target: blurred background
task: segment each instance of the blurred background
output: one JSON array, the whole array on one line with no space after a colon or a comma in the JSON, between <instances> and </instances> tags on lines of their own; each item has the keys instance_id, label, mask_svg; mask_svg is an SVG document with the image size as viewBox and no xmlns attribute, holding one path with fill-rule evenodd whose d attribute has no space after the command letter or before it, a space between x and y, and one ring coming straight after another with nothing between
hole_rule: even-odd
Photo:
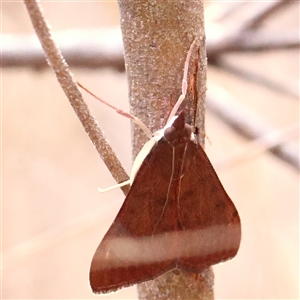
<instances>
[{"instance_id":1,"label":"blurred background","mask_svg":"<svg viewBox=\"0 0 300 300\"><path fill-rule=\"evenodd\" d=\"M286 3L275 9L264 7L265 3L206 2L206 30L209 56L206 132L210 142L206 142L206 151L228 193L234 202L241 216L243 233L241 247L238 254L233 260L214 266L216 299L298 299L299 295L299 50L299 2ZM95 250L117 213L124 199L120 189L101 195L96 188L113 185L114 181L93 147L50 68L42 66L34 50L38 43L23 2L2 2L2 90L1 94L2 114L2 299L96 299L90 290L88 278L90 263ZM93 66L93 47L81 47L88 67L74 63L71 69L76 79L102 98L125 111L129 111L126 75L116 60L122 53L119 31L119 12L117 2L42 2L45 14L61 47L65 47L72 57L72 44L81 40L90 41L92 32L102 32L101 38L110 45L112 60L105 68ZM128 173L132 170L130 122L85 94L84 97ZM136 287L129 287L112 294L96 296L100 299L137 299ZM241 36L250 33L245 44L240 44L234 52L219 46L229 41L234 45L236 41L225 37L229 33ZM258 16L262 18L244 31L238 29ZM267 148L278 144L283 146L270 152ZM267 135L268 139L256 139Z\"/></svg>"}]
</instances>

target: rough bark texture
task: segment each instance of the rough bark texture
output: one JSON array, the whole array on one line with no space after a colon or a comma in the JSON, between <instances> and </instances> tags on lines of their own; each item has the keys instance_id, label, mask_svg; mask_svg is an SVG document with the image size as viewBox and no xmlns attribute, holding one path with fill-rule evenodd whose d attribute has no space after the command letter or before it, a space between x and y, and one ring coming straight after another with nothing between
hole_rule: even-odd
<instances>
[{"instance_id":1,"label":"rough bark texture","mask_svg":"<svg viewBox=\"0 0 300 300\"><path fill-rule=\"evenodd\" d=\"M189 83L190 87L187 100L182 107L187 107L188 120L193 124L195 112L202 117L197 117L196 124L201 133L201 141L203 141L204 131L204 102L206 87L206 62L203 5L202 1L159 1L139 0L133 1L119 0L121 15L121 26L125 51L125 64L128 77L131 112L142 120L153 132L164 126L169 112L181 93L181 84L185 59L190 45L196 37L200 52L194 51L190 64ZM138 127L134 127L133 138L134 157L147 139ZM197 89L196 94L191 96L194 92L192 76L195 81ZM195 66L194 60L198 60ZM199 99L193 99L194 95Z\"/></svg>"},{"instance_id":2,"label":"rough bark texture","mask_svg":"<svg viewBox=\"0 0 300 300\"><path fill-rule=\"evenodd\" d=\"M185 1L137 0L133 1L119 0L121 15L121 24L125 53L125 64L128 76L131 113L141 119L153 132L163 127L170 111L181 93L181 86L185 59L189 48L195 38L197 46L193 51L190 62L188 78L188 90L186 99L180 108L186 111L188 123L195 126L195 131L198 135L199 142L203 145L205 132L204 125L204 103L206 88L206 60L203 5L202 1ZM200 274L196 274L175 270L167 273L154 280L137 285L140 299L213 299L213 271L209 269ZM148 139L138 127L134 125L133 130L133 156L135 157L139 150Z\"/></svg>"}]
</instances>

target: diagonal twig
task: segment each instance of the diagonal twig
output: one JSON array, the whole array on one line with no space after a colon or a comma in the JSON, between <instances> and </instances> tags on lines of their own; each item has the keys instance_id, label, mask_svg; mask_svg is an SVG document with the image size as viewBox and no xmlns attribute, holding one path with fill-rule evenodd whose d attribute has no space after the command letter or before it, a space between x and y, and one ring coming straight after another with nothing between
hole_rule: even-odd
<instances>
[{"instance_id":1,"label":"diagonal twig","mask_svg":"<svg viewBox=\"0 0 300 300\"><path fill-rule=\"evenodd\" d=\"M41 8L35 0L24 0L34 28L40 41L50 66L52 67L63 90L67 96L75 112L78 117L100 156L117 182L127 181L128 177L124 169L110 146L104 136L96 121L92 115L83 99L81 94L69 70L67 65L52 38L49 28L41 11ZM122 189L124 193L128 193L129 187L125 185Z\"/></svg>"},{"instance_id":2,"label":"diagonal twig","mask_svg":"<svg viewBox=\"0 0 300 300\"><path fill-rule=\"evenodd\" d=\"M261 117L242 108L233 98L230 94L220 87L214 84L212 88L208 90L207 103L207 109L216 115L234 130L250 140L261 138L259 137L265 136L274 131ZM288 144L284 144L282 145L278 145L270 148L269 151L293 167L297 171L300 169L299 156Z\"/></svg>"}]
</instances>

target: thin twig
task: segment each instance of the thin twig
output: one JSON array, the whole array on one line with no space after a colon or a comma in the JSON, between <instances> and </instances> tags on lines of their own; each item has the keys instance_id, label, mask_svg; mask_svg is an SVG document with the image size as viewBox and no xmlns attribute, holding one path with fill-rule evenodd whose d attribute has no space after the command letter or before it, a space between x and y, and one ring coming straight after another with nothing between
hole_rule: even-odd
<instances>
[{"instance_id":1,"label":"thin twig","mask_svg":"<svg viewBox=\"0 0 300 300\"><path fill-rule=\"evenodd\" d=\"M118 183L125 181L129 178L121 164L110 146L106 140L96 121L92 115L83 99L81 94L69 70L67 65L52 38L49 28L41 11L39 4L34 0L24 0L34 28L41 43L49 64L53 69L61 86L68 98L75 112L89 136L96 149L111 173ZM122 189L124 193L128 193L129 187L125 185Z\"/></svg>"},{"instance_id":2,"label":"thin twig","mask_svg":"<svg viewBox=\"0 0 300 300\"><path fill-rule=\"evenodd\" d=\"M108 67L121 72L125 72L124 62L122 36L119 28L108 28L100 30L95 30L91 29L85 30L70 30L57 32L53 33L55 40L68 64L73 67L87 68L91 69ZM39 70L47 67L44 54L40 44L35 35L13 34L2 34L1 39L2 44L1 61L2 67L26 67Z\"/></svg>"},{"instance_id":3,"label":"thin twig","mask_svg":"<svg viewBox=\"0 0 300 300\"><path fill-rule=\"evenodd\" d=\"M256 139L247 142L239 147L235 149L224 158L218 162L214 164L218 170L231 168L245 162L250 160L271 149L277 147L295 139L299 137L299 126L298 122L279 130L276 130Z\"/></svg>"},{"instance_id":4,"label":"thin twig","mask_svg":"<svg viewBox=\"0 0 300 300\"><path fill-rule=\"evenodd\" d=\"M260 34L256 32L246 32L242 35L238 36L235 36L223 43L223 40L219 40L216 44L208 44L208 53L209 61L212 63L219 60L221 56L226 53L242 53L274 51L279 50L300 49L300 41L298 29L294 29L283 33L266 34Z\"/></svg>"},{"instance_id":5,"label":"thin twig","mask_svg":"<svg viewBox=\"0 0 300 300\"><path fill-rule=\"evenodd\" d=\"M214 84L214 87L208 90L207 103L207 109L215 114L235 131L247 138L252 140L265 136L274 131L261 117L242 108L233 98L228 92ZM275 146L270 148L269 151L287 163L298 171L300 167L299 160L299 156L288 144Z\"/></svg>"},{"instance_id":6,"label":"thin twig","mask_svg":"<svg viewBox=\"0 0 300 300\"><path fill-rule=\"evenodd\" d=\"M275 1L264 1L260 3L253 9L249 10L249 15L248 20L244 22L242 27L241 28L242 31L247 31L252 30L259 27L264 21L284 7L286 7L289 5L293 4L293 1L279 0Z\"/></svg>"},{"instance_id":7,"label":"thin twig","mask_svg":"<svg viewBox=\"0 0 300 300\"><path fill-rule=\"evenodd\" d=\"M248 70L242 66L236 64L236 63L223 59L219 59L215 64L215 66L223 69L227 72L251 82L255 83L271 90L271 91L280 93L287 96L292 97L297 101L299 100L299 86L292 86L292 84L287 84L282 82L278 82L259 73L252 70Z\"/></svg>"},{"instance_id":8,"label":"thin twig","mask_svg":"<svg viewBox=\"0 0 300 300\"><path fill-rule=\"evenodd\" d=\"M236 26L226 25L226 22L220 23L216 22L212 22L214 33L217 37L209 43L207 49L209 62L212 62L218 60L222 54L230 52L261 51L266 51L278 49L285 45L285 48L291 49L292 48L299 48L300 43L298 31L294 37L294 41L288 40L283 36L278 38L279 33L273 34L268 34L274 38L269 37L267 42L264 41L265 36L262 37L259 33L259 27L261 23L284 6L295 4L296 5L298 4L293 1L288 1L280 0L282 1L270 2L263 2L258 5L251 5L251 9L248 9L248 15L240 22ZM222 34L218 34L219 30ZM209 20L208 22L208 29L209 27Z\"/></svg>"}]
</instances>

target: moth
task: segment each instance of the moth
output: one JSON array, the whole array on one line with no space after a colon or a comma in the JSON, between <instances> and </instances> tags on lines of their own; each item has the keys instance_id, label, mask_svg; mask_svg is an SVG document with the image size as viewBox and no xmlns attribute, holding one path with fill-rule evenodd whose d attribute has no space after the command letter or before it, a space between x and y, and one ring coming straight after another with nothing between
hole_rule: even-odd
<instances>
[{"instance_id":1,"label":"moth","mask_svg":"<svg viewBox=\"0 0 300 300\"><path fill-rule=\"evenodd\" d=\"M184 111L174 116L185 96L188 64L194 42L190 48L185 65L182 94L173 109L166 126L154 134L152 138L146 143L133 167L134 173L131 177L131 188L117 216L97 248L91 263L90 272L90 282L93 292L98 293L112 292L120 288L153 279L170 270L177 268L199 273L210 266L227 260L235 256L239 248L241 237L241 224L238 212L225 190L203 149L197 142L190 125L186 124Z\"/></svg>"}]
</instances>

